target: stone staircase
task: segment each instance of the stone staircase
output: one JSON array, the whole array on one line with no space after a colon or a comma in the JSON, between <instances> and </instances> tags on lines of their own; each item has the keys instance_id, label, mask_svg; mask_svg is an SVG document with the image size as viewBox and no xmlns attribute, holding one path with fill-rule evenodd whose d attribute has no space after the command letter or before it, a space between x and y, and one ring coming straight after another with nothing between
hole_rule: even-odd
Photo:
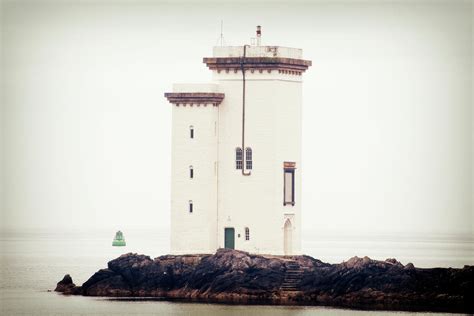
<instances>
[{"instance_id":1,"label":"stone staircase","mask_svg":"<svg viewBox=\"0 0 474 316\"><path fill-rule=\"evenodd\" d=\"M285 274L285 276L280 288L281 291L299 291L299 284L302 278L304 271L297 262L293 261L291 261L287 263L287 270Z\"/></svg>"}]
</instances>

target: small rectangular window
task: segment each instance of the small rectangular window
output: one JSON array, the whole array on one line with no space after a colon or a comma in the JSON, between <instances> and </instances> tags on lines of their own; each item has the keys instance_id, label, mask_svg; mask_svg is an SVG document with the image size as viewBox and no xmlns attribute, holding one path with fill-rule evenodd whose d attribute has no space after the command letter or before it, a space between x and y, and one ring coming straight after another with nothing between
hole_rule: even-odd
<instances>
[{"instance_id":1,"label":"small rectangular window","mask_svg":"<svg viewBox=\"0 0 474 316\"><path fill-rule=\"evenodd\" d=\"M249 147L247 147L245 151L246 165L245 164L246 169L251 170L253 166L252 159L252 149Z\"/></svg>"},{"instance_id":2,"label":"small rectangular window","mask_svg":"<svg viewBox=\"0 0 474 316\"><path fill-rule=\"evenodd\" d=\"M235 152L236 156L236 169L242 169L243 165L242 159L243 161L243 156L242 149L240 148L236 148Z\"/></svg>"},{"instance_id":3,"label":"small rectangular window","mask_svg":"<svg viewBox=\"0 0 474 316\"><path fill-rule=\"evenodd\" d=\"M192 179L194 175L193 168L190 168L190 178Z\"/></svg>"},{"instance_id":4,"label":"small rectangular window","mask_svg":"<svg viewBox=\"0 0 474 316\"><path fill-rule=\"evenodd\" d=\"M190 138L193 139L194 137L194 129L191 128L190 131Z\"/></svg>"},{"instance_id":5,"label":"small rectangular window","mask_svg":"<svg viewBox=\"0 0 474 316\"><path fill-rule=\"evenodd\" d=\"M189 213L193 213L193 202L191 201L189 201Z\"/></svg>"},{"instance_id":6,"label":"small rectangular window","mask_svg":"<svg viewBox=\"0 0 474 316\"><path fill-rule=\"evenodd\" d=\"M295 204L294 195L294 180L295 170L293 169L284 169L284 205L293 205Z\"/></svg>"}]
</instances>

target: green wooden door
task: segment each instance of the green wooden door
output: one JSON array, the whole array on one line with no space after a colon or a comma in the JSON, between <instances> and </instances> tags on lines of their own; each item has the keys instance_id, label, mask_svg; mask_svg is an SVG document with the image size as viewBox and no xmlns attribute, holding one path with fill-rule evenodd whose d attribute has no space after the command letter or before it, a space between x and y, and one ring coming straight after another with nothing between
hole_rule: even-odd
<instances>
[{"instance_id":1,"label":"green wooden door","mask_svg":"<svg viewBox=\"0 0 474 316\"><path fill-rule=\"evenodd\" d=\"M225 228L225 248L235 249L235 232L234 228Z\"/></svg>"}]
</instances>

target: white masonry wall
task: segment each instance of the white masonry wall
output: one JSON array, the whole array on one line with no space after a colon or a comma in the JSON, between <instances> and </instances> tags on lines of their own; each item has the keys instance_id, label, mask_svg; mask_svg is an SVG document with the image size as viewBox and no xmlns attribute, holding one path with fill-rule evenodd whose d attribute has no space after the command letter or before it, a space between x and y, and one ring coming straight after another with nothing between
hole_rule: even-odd
<instances>
[{"instance_id":1,"label":"white masonry wall","mask_svg":"<svg viewBox=\"0 0 474 316\"><path fill-rule=\"evenodd\" d=\"M219 85L220 91L225 93L225 99L219 107L219 140L218 241L218 247L224 247L224 228L235 227L235 248L255 253L274 254L284 255L284 227L285 219L290 218L292 225L292 254L301 254L301 118L302 96L301 76L279 73L278 70L260 72L247 70L246 75L246 147L251 147L253 151L253 167L251 176L244 176L235 167L235 147L241 147L242 101L242 72L213 71L213 81ZM295 206L283 206L283 161L296 162L295 183ZM245 226L250 228L250 241L245 241ZM221 49L218 54L225 56Z\"/></svg>"},{"instance_id":2,"label":"white masonry wall","mask_svg":"<svg viewBox=\"0 0 474 316\"><path fill-rule=\"evenodd\" d=\"M292 237L291 254L301 254L301 137L302 75L290 74L274 70L270 71L246 70L246 137L245 146L253 149L253 168L250 176L245 176L235 167L235 148L241 147L242 119L242 74L240 70L221 71L213 70L213 85L174 85L173 92L220 92L226 95L220 106L173 105L172 138L171 228L171 252L175 254L196 253L212 253L218 248L224 247L224 232L226 227L235 228L235 248L254 253L284 255L285 220L290 220ZM246 51L249 57L265 57L302 58L302 50L272 46L252 46ZM283 205L284 171L283 165L285 161L296 162L295 181L295 206ZM216 47L214 51L214 57L237 57L242 55L243 47ZM190 139L189 128L192 124L195 131L195 139ZM250 228L250 241L245 241L245 227ZM189 178L189 165L194 167L194 179ZM194 213L189 213L189 200L193 201Z\"/></svg>"},{"instance_id":3,"label":"white masonry wall","mask_svg":"<svg viewBox=\"0 0 474 316\"><path fill-rule=\"evenodd\" d=\"M171 208L171 254L212 253L217 249L216 236L217 212L217 170L216 166L217 154L217 133L218 107L209 104L205 105L172 105L172 153ZM174 85L173 92L215 92L217 85ZM189 168L192 164L194 171L194 178L190 179ZM190 138L190 125L194 126L194 139ZM193 200L193 212L189 213L189 200Z\"/></svg>"}]
</instances>

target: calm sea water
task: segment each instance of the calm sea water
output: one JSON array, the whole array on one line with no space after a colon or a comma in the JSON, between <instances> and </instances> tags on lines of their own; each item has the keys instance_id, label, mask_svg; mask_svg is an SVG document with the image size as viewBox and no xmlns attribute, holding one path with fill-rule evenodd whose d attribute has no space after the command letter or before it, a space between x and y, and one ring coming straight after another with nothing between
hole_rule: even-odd
<instances>
[{"instance_id":1,"label":"calm sea water","mask_svg":"<svg viewBox=\"0 0 474 316\"><path fill-rule=\"evenodd\" d=\"M81 284L97 270L106 267L107 262L125 252L135 252L142 253L155 257L169 252L168 231L158 230L129 230L124 232L127 243L126 247L111 247L114 231L78 231L61 232L56 231L4 232L0 234L1 271L0 280L0 315L129 315L133 314L148 315L204 315L208 316L221 315L329 315L376 315L382 312L368 312L319 307L240 306L233 305L181 303L161 301L122 301L100 298L64 296L48 291L54 289L57 282L68 272L76 284ZM304 237L303 250L308 254L327 262L340 262L354 255L362 256L367 255L376 259L395 257L404 263L413 262L416 266L427 267L441 266L461 267L466 264L474 264L473 243L469 238L432 238L422 237L401 239L393 236L381 236L377 238L338 236L320 236L308 233ZM411 313L384 312L385 315L413 314ZM416 313L421 316L428 313Z\"/></svg>"}]
</instances>

